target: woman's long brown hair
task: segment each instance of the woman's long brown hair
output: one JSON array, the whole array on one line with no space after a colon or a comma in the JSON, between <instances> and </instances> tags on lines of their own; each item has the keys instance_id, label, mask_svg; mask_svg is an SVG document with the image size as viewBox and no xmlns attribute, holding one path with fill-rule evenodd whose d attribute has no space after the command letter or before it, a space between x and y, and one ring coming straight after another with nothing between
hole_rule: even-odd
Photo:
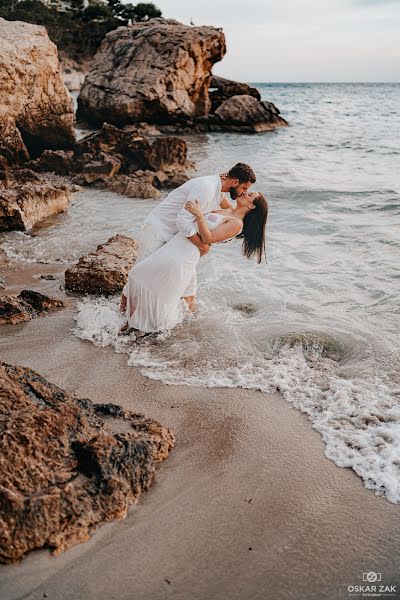
<instances>
[{"instance_id":1,"label":"woman's long brown hair","mask_svg":"<svg viewBox=\"0 0 400 600\"><path fill-rule=\"evenodd\" d=\"M244 256L251 259L255 254L257 257L257 261L260 265L262 261L263 254L266 259L265 248L265 230L268 213L268 204L266 199L263 194L260 193L258 197L254 201L255 208L249 211L245 216L243 220L243 228L241 233L235 237L239 238L243 238L242 251Z\"/></svg>"}]
</instances>

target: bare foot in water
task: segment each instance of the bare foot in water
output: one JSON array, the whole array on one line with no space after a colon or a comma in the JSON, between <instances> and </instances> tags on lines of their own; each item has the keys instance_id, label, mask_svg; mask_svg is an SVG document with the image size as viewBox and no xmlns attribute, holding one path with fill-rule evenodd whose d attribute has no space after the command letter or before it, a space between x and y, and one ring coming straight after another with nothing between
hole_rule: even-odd
<instances>
[{"instance_id":1,"label":"bare foot in water","mask_svg":"<svg viewBox=\"0 0 400 600\"><path fill-rule=\"evenodd\" d=\"M124 335L129 333L132 328L129 327L129 323L127 321L120 329L118 332L118 335Z\"/></svg>"}]
</instances>

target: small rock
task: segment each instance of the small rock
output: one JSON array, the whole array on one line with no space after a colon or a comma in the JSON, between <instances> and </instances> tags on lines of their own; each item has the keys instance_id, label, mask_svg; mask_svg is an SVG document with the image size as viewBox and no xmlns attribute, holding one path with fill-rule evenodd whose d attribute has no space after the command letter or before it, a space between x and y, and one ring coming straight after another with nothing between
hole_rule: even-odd
<instances>
[{"instance_id":1,"label":"small rock","mask_svg":"<svg viewBox=\"0 0 400 600\"><path fill-rule=\"evenodd\" d=\"M32 290L22 290L18 296L14 295L8 295L0 296L0 324L15 324L29 320L38 316L46 314L49 308L65 306L61 300L51 298Z\"/></svg>"},{"instance_id":2,"label":"small rock","mask_svg":"<svg viewBox=\"0 0 400 600\"><path fill-rule=\"evenodd\" d=\"M121 169L121 162L117 157L101 152L93 160L83 165L82 176L85 182L89 184L99 180L103 180L111 178Z\"/></svg>"},{"instance_id":3,"label":"small rock","mask_svg":"<svg viewBox=\"0 0 400 600\"><path fill-rule=\"evenodd\" d=\"M17 297L27 303L40 313L49 309L53 307L62 307L65 305L64 302L58 299L54 299L38 292L33 290L23 289Z\"/></svg>"},{"instance_id":4,"label":"small rock","mask_svg":"<svg viewBox=\"0 0 400 600\"><path fill-rule=\"evenodd\" d=\"M329 358L338 362L345 352L344 344L339 340L330 334L323 332L310 331L308 332L300 332L288 333L280 336L275 340L279 345L286 344L292 347L298 345L300 345L307 349L311 347L319 348L323 357Z\"/></svg>"},{"instance_id":5,"label":"small rock","mask_svg":"<svg viewBox=\"0 0 400 600\"><path fill-rule=\"evenodd\" d=\"M161 195L159 191L150 183L144 179L132 176L123 175L121 174L107 182L107 189L114 192L133 198L159 198Z\"/></svg>"},{"instance_id":6,"label":"small rock","mask_svg":"<svg viewBox=\"0 0 400 600\"><path fill-rule=\"evenodd\" d=\"M209 94L212 104L211 112L214 112L224 101L233 96L238 95L249 95L254 97L260 101L261 97L259 92L256 88L252 87L247 84L234 81L213 75L210 82L210 90Z\"/></svg>"},{"instance_id":7,"label":"small rock","mask_svg":"<svg viewBox=\"0 0 400 600\"><path fill-rule=\"evenodd\" d=\"M80 258L77 264L67 269L65 273L65 288L70 291L81 293L98 294L115 294L121 291L126 283L129 271L134 264L137 256L138 243L130 237L118 234L109 239L106 243L98 245L95 251Z\"/></svg>"},{"instance_id":8,"label":"small rock","mask_svg":"<svg viewBox=\"0 0 400 600\"><path fill-rule=\"evenodd\" d=\"M49 280L54 280L57 278L52 274L44 274L40 275L41 280L42 279Z\"/></svg>"},{"instance_id":9,"label":"small rock","mask_svg":"<svg viewBox=\"0 0 400 600\"><path fill-rule=\"evenodd\" d=\"M255 305L248 303L241 303L233 306L233 309L237 310L246 314L252 314L256 312L257 308Z\"/></svg>"},{"instance_id":10,"label":"small rock","mask_svg":"<svg viewBox=\"0 0 400 600\"><path fill-rule=\"evenodd\" d=\"M288 125L286 121L269 108L270 103L264 103L249 95L237 95L231 97L220 105L215 112L215 116L219 119L217 123L223 130L258 132L269 130Z\"/></svg>"}]
</instances>

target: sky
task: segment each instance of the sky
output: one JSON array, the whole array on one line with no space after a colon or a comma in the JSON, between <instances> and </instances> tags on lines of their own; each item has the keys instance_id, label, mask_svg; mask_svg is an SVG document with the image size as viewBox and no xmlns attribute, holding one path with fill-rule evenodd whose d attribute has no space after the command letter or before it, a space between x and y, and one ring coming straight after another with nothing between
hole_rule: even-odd
<instances>
[{"instance_id":1,"label":"sky","mask_svg":"<svg viewBox=\"0 0 400 600\"><path fill-rule=\"evenodd\" d=\"M172 18L187 24L192 20L195 25L211 25L223 28L228 50L222 61L214 66L213 71L216 75L245 82L281 82L374 81L400 82L400 0L240 0L153 0L166 18Z\"/></svg>"}]
</instances>

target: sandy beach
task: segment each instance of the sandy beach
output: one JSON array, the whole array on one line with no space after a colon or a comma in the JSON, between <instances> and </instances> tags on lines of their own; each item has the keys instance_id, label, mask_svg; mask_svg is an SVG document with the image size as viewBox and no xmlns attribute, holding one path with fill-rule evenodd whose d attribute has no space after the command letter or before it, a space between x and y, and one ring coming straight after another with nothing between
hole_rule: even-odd
<instances>
[{"instance_id":1,"label":"sandy beach","mask_svg":"<svg viewBox=\"0 0 400 600\"><path fill-rule=\"evenodd\" d=\"M339 468L324 456L324 444L305 414L300 413L279 394L268 395L241 389L212 389L164 385L144 377L128 364L126 355L82 341L72 334L76 299L58 288L63 282L63 271L56 265L13 263L4 268L8 294L29 288L66 300L70 306L23 324L3 326L0 345L1 360L31 367L71 393L100 402L113 402L156 419L173 429L177 442L168 459L158 468L155 483L124 520L110 522L94 530L91 540L53 558L46 550L33 552L19 564L0 567L0 597L5 600L50 598L57 599L196 599L338 599L350 597L348 586L363 585L363 573L373 571L381 573L382 584L399 586L397 553L400 541L400 514L397 506L365 489L361 479L350 469ZM56 280L36 279L35 274L55 273Z\"/></svg>"}]
</instances>

